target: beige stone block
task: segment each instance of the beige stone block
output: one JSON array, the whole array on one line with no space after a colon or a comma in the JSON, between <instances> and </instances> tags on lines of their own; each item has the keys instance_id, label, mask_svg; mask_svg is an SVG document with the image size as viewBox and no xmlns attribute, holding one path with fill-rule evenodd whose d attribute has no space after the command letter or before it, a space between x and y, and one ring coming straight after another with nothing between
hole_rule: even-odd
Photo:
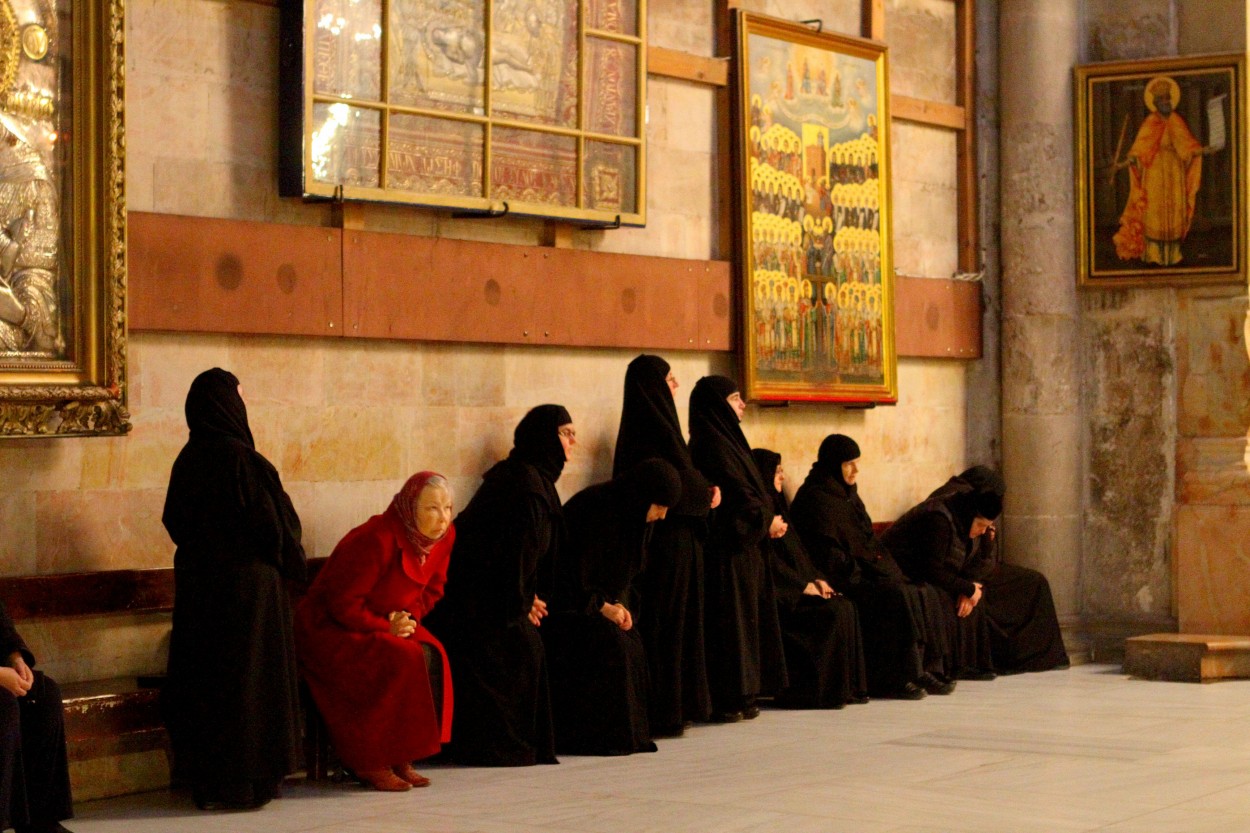
<instances>
[{"instance_id":1,"label":"beige stone block","mask_svg":"<svg viewBox=\"0 0 1250 833\"><path fill-rule=\"evenodd\" d=\"M1051 164L1068 180L1067 191L1071 191L1071 167L1062 160L1070 159L1072 141L1071 68L1081 62L1079 51L1080 13L1077 2L1013 2L1002 4L999 19L999 55L1011 56L1011 71L999 74L1003 134L1000 144L1004 154L1004 179L1010 178L1012 169L1005 162L1013 143L1025 137L1023 128L1029 125L1051 125L1057 132L1058 143L1067 145L1066 155L1037 159L1035 165Z\"/></svg>"},{"instance_id":2,"label":"beige stone block","mask_svg":"<svg viewBox=\"0 0 1250 833\"><path fill-rule=\"evenodd\" d=\"M233 85L240 85L254 89L274 89L278 86L279 64L279 11L277 7L260 4L246 4L237 8L229 7L226 26L222 38L223 50L218 62L222 69L223 80Z\"/></svg>"},{"instance_id":3,"label":"beige stone block","mask_svg":"<svg viewBox=\"0 0 1250 833\"><path fill-rule=\"evenodd\" d=\"M1037 229L1021 229L1010 234L1004 233L1004 274L1001 284L1003 315L1075 315L1079 308L1075 285L1075 257L1060 248L1073 239L1070 227L1059 225L1056 232L1043 233Z\"/></svg>"},{"instance_id":4,"label":"beige stone block","mask_svg":"<svg viewBox=\"0 0 1250 833\"><path fill-rule=\"evenodd\" d=\"M385 233L399 233L427 237L437 236L440 213L433 210L423 210L412 206L380 204L363 204L361 208L364 220L364 228L369 231Z\"/></svg>"},{"instance_id":5,"label":"beige stone block","mask_svg":"<svg viewBox=\"0 0 1250 833\"><path fill-rule=\"evenodd\" d=\"M373 516L384 512L406 478L392 480L372 480L368 481L301 484L299 491L301 498L298 507L303 528L303 540L306 553L310 558L329 556L342 538L349 532Z\"/></svg>"},{"instance_id":6,"label":"beige stone block","mask_svg":"<svg viewBox=\"0 0 1250 833\"><path fill-rule=\"evenodd\" d=\"M956 86L955 59L956 53L955 5L941 0L891 0L886 9L886 38L890 45L890 93L955 104Z\"/></svg>"},{"instance_id":7,"label":"beige stone block","mask_svg":"<svg viewBox=\"0 0 1250 833\"><path fill-rule=\"evenodd\" d=\"M230 359L230 341L228 336L151 333L132 333L129 342L132 390L137 391L141 406L162 409L182 409L191 383L199 373L214 367L232 370Z\"/></svg>"},{"instance_id":8,"label":"beige stone block","mask_svg":"<svg viewBox=\"0 0 1250 833\"><path fill-rule=\"evenodd\" d=\"M210 160L267 168L276 172L277 162L278 105L276 91L272 88L257 88L236 84L212 88L208 91L206 123L202 128L206 136L206 158Z\"/></svg>"},{"instance_id":9,"label":"beige stone block","mask_svg":"<svg viewBox=\"0 0 1250 833\"><path fill-rule=\"evenodd\" d=\"M428 405L456 405L468 407L492 407L506 404L505 348L501 346L454 344L431 344L423 346L422 401Z\"/></svg>"},{"instance_id":10,"label":"beige stone block","mask_svg":"<svg viewBox=\"0 0 1250 833\"><path fill-rule=\"evenodd\" d=\"M286 408L287 417L280 443L280 450L275 459L285 480L314 482L376 480L397 480L406 475L401 469L403 444L402 439L407 422L402 416L365 405L352 404L319 408Z\"/></svg>"},{"instance_id":11,"label":"beige stone block","mask_svg":"<svg viewBox=\"0 0 1250 833\"><path fill-rule=\"evenodd\" d=\"M1030 516L1014 514L1008 509L1001 520L1003 557L1006 562L1035 569L1043 573L1049 582L1059 618L1078 615L1081 611L1080 585L1081 567L1081 520L1079 515L1062 515ZM1009 481L1008 501L1011 501L1011 486Z\"/></svg>"},{"instance_id":12,"label":"beige stone block","mask_svg":"<svg viewBox=\"0 0 1250 833\"><path fill-rule=\"evenodd\" d=\"M660 153L648 154L648 206L655 206L666 213L708 216L712 189L712 179L714 161L710 153L673 149Z\"/></svg>"},{"instance_id":13,"label":"beige stone block","mask_svg":"<svg viewBox=\"0 0 1250 833\"><path fill-rule=\"evenodd\" d=\"M1246 6L1243 0L1181 0L1177 3L1179 54L1192 54L1230 52L1244 52L1246 48Z\"/></svg>"},{"instance_id":14,"label":"beige stone block","mask_svg":"<svg viewBox=\"0 0 1250 833\"><path fill-rule=\"evenodd\" d=\"M324 396L331 402L375 403L380 406L397 407L412 407L423 403L422 388L425 345L408 342L345 339L340 341L328 340L319 344L323 357Z\"/></svg>"},{"instance_id":15,"label":"beige stone block","mask_svg":"<svg viewBox=\"0 0 1250 833\"><path fill-rule=\"evenodd\" d=\"M198 77L215 77L221 72L222 39L227 31L232 8L224 4L191 0L138 0L127 5L127 54L133 53L136 68L143 72L164 75L184 75Z\"/></svg>"},{"instance_id":16,"label":"beige stone block","mask_svg":"<svg viewBox=\"0 0 1250 833\"><path fill-rule=\"evenodd\" d=\"M1002 322L1002 405L1004 414L1070 414L1079 409L1077 358L1079 352L1078 323L1073 317L1053 315L1015 316L1005 315Z\"/></svg>"},{"instance_id":17,"label":"beige stone block","mask_svg":"<svg viewBox=\"0 0 1250 833\"><path fill-rule=\"evenodd\" d=\"M104 438L86 445L83 450L81 487L88 490L115 488L134 489L167 487L172 464L187 440L188 433L182 409L146 409L132 413L132 431L124 437Z\"/></svg>"},{"instance_id":18,"label":"beige stone block","mask_svg":"<svg viewBox=\"0 0 1250 833\"><path fill-rule=\"evenodd\" d=\"M83 490L39 492L36 504L37 541L37 573L55 573L130 568L165 567L172 563L173 546L161 523L166 488L119 490Z\"/></svg>"},{"instance_id":19,"label":"beige stone block","mask_svg":"<svg viewBox=\"0 0 1250 833\"><path fill-rule=\"evenodd\" d=\"M493 465L507 456L511 449L514 429L529 407L511 407L483 408L461 409L456 428L456 448L458 460L454 474L461 477L479 478Z\"/></svg>"},{"instance_id":20,"label":"beige stone block","mask_svg":"<svg viewBox=\"0 0 1250 833\"><path fill-rule=\"evenodd\" d=\"M425 406L412 409L408 441L405 446L404 469L410 473L423 470L436 471L448 477L461 474L459 453L457 447L457 431L460 409L452 406L438 407Z\"/></svg>"},{"instance_id":21,"label":"beige stone block","mask_svg":"<svg viewBox=\"0 0 1250 833\"><path fill-rule=\"evenodd\" d=\"M1185 504L1250 505L1250 474L1247 470L1246 459L1247 442L1245 436L1229 438L1178 438L1176 450L1177 503Z\"/></svg>"},{"instance_id":22,"label":"beige stone block","mask_svg":"<svg viewBox=\"0 0 1250 833\"><path fill-rule=\"evenodd\" d=\"M632 350L560 349L556 352L524 347L508 347L504 353L504 374L507 381L505 405L527 408L545 402L554 402L565 406L579 425L585 421L587 408L613 412L619 417L623 393L623 381L628 364L638 353Z\"/></svg>"},{"instance_id":23,"label":"beige stone block","mask_svg":"<svg viewBox=\"0 0 1250 833\"><path fill-rule=\"evenodd\" d=\"M656 136L657 144L651 144L650 153L677 150L710 155L716 151L716 89L707 86L673 80L667 81L652 80L648 87L648 106L652 105L652 96L657 87L664 87L664 111L659 114L663 119L661 128L655 109L651 110L651 124L656 127L649 127L649 137L654 131L663 130L663 140Z\"/></svg>"},{"instance_id":24,"label":"beige stone block","mask_svg":"<svg viewBox=\"0 0 1250 833\"><path fill-rule=\"evenodd\" d=\"M13 494L29 491L78 488L81 481L81 464L84 441L57 439L42 440L0 441L0 472L4 473L0 493Z\"/></svg>"},{"instance_id":25,"label":"beige stone block","mask_svg":"<svg viewBox=\"0 0 1250 833\"><path fill-rule=\"evenodd\" d=\"M714 43L713 6L703 0L669 0L648 8L648 36L650 45L665 47L707 56L713 54Z\"/></svg>"},{"instance_id":26,"label":"beige stone block","mask_svg":"<svg viewBox=\"0 0 1250 833\"><path fill-rule=\"evenodd\" d=\"M27 575L36 572L36 498L34 492L19 492L11 494L0 494L0 529L4 530L0 538L0 575Z\"/></svg>"},{"instance_id":27,"label":"beige stone block","mask_svg":"<svg viewBox=\"0 0 1250 833\"><path fill-rule=\"evenodd\" d=\"M1079 414L1033 416L1006 412L1003 416L1003 457L1002 472L1007 484L1006 509L1010 514L1028 516L1076 514L1082 509L1082 423Z\"/></svg>"},{"instance_id":28,"label":"beige stone block","mask_svg":"<svg viewBox=\"0 0 1250 833\"><path fill-rule=\"evenodd\" d=\"M1180 506L1176 513L1176 589L1180 630L1187 633L1239 634L1250 633L1250 550L1245 542L1250 541L1250 506L1211 507L1201 506Z\"/></svg>"},{"instance_id":29,"label":"beige stone block","mask_svg":"<svg viewBox=\"0 0 1250 833\"><path fill-rule=\"evenodd\" d=\"M114 756L70 761L69 766L71 789L75 800L80 802L163 789L169 785L169 764L165 751L159 749Z\"/></svg>"},{"instance_id":30,"label":"beige stone block","mask_svg":"<svg viewBox=\"0 0 1250 833\"><path fill-rule=\"evenodd\" d=\"M858 36L862 34L858 4L845 3L833 4L819 0L745 0L739 5L749 11L789 20L822 19L824 30Z\"/></svg>"},{"instance_id":31,"label":"beige stone block","mask_svg":"<svg viewBox=\"0 0 1250 833\"><path fill-rule=\"evenodd\" d=\"M895 190L900 180L941 186L954 189L957 185L956 168L957 145L955 133L950 130L900 121L892 124L891 135L890 159Z\"/></svg>"},{"instance_id":32,"label":"beige stone block","mask_svg":"<svg viewBox=\"0 0 1250 833\"><path fill-rule=\"evenodd\" d=\"M957 191L953 188L903 180L897 182L894 189L896 217L893 239L894 266L901 274L922 277L948 277L956 271L958 264Z\"/></svg>"},{"instance_id":33,"label":"beige stone block","mask_svg":"<svg viewBox=\"0 0 1250 833\"><path fill-rule=\"evenodd\" d=\"M151 154L128 148L126 159L126 175L125 182L127 210L132 211L152 212L154 208L154 193L155 161Z\"/></svg>"},{"instance_id":34,"label":"beige stone block","mask_svg":"<svg viewBox=\"0 0 1250 833\"><path fill-rule=\"evenodd\" d=\"M1174 4L1166 0L1091 0L1086 6L1086 25L1089 41L1090 60L1098 61L1146 58L1177 54L1177 35Z\"/></svg>"},{"instance_id":35,"label":"beige stone block","mask_svg":"<svg viewBox=\"0 0 1250 833\"><path fill-rule=\"evenodd\" d=\"M127 144L131 152L153 160L161 160L161 168L171 159L204 159L210 149L208 144L210 82L201 76L141 71L127 81L127 101L126 120Z\"/></svg>"},{"instance_id":36,"label":"beige stone block","mask_svg":"<svg viewBox=\"0 0 1250 833\"><path fill-rule=\"evenodd\" d=\"M546 221L538 218L510 218L506 224L501 225L474 219L456 219L447 214L441 214L436 217L435 236L451 239L533 246L542 243Z\"/></svg>"},{"instance_id":37,"label":"beige stone block","mask_svg":"<svg viewBox=\"0 0 1250 833\"><path fill-rule=\"evenodd\" d=\"M324 403L345 404L356 400L336 396L324 385L324 356L341 347L337 342L283 337L232 337L229 348L229 368L240 381L245 399L250 407L292 406L318 406Z\"/></svg>"},{"instance_id":38,"label":"beige stone block","mask_svg":"<svg viewBox=\"0 0 1250 833\"><path fill-rule=\"evenodd\" d=\"M28 621L22 623L22 633L43 669L60 683L67 683L123 676L164 673L167 663L171 614L144 614L140 615L111 615Z\"/></svg>"}]
</instances>

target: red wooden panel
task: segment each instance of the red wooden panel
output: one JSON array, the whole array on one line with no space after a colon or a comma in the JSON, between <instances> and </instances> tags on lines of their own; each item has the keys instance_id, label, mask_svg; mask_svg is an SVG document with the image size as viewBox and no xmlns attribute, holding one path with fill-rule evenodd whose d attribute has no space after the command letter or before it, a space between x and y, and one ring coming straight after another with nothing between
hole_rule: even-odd
<instances>
[{"instance_id":1,"label":"red wooden panel","mask_svg":"<svg viewBox=\"0 0 1250 833\"><path fill-rule=\"evenodd\" d=\"M335 229L133 212L129 213L129 326L133 330L311 335L340 335L342 318L341 293L341 232Z\"/></svg>"},{"instance_id":2,"label":"red wooden panel","mask_svg":"<svg viewBox=\"0 0 1250 833\"><path fill-rule=\"evenodd\" d=\"M729 351L734 343L733 330L735 321L734 280L731 263L726 261L710 261L703 264L699 276L699 327L697 344L692 345L698 349L714 351Z\"/></svg>"},{"instance_id":3,"label":"red wooden panel","mask_svg":"<svg viewBox=\"0 0 1250 833\"><path fill-rule=\"evenodd\" d=\"M904 277L899 276L896 286L895 312L898 355L904 357L932 357L966 359L980 358L982 354L981 328L982 314L981 286L979 282Z\"/></svg>"}]
</instances>

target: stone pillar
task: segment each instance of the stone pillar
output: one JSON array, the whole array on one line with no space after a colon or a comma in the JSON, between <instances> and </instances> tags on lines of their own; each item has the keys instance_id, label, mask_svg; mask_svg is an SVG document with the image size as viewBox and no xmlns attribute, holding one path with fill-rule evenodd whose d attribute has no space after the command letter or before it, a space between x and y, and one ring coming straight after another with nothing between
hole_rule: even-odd
<instances>
[{"instance_id":1,"label":"stone pillar","mask_svg":"<svg viewBox=\"0 0 1250 833\"><path fill-rule=\"evenodd\" d=\"M1003 467L1008 489L1004 518L1005 557L1011 562L1040 570L1048 576L1065 633L1079 624L1083 462L1079 369L1079 305L1075 285L1075 258L1072 69L1079 61L1080 0L1002 0L1000 7L1000 154L1002 331L1001 335Z\"/></svg>"}]
</instances>

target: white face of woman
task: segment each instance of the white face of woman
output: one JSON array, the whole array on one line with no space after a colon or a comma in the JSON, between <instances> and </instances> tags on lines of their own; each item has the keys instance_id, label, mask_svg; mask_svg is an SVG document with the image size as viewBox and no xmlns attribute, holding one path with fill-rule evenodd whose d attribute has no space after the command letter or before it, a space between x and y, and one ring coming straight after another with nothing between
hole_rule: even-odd
<instances>
[{"instance_id":1,"label":"white face of woman","mask_svg":"<svg viewBox=\"0 0 1250 833\"><path fill-rule=\"evenodd\" d=\"M774 477L774 486L776 491L780 493L782 491L785 481L785 474L782 466L779 462Z\"/></svg>"},{"instance_id":2,"label":"white face of woman","mask_svg":"<svg viewBox=\"0 0 1250 833\"><path fill-rule=\"evenodd\" d=\"M841 468L843 480L848 485L855 485L858 474L858 458L854 459L841 464Z\"/></svg>"},{"instance_id":3,"label":"white face of woman","mask_svg":"<svg viewBox=\"0 0 1250 833\"><path fill-rule=\"evenodd\" d=\"M419 531L428 538L435 540L441 539L447 532L452 522L453 504L450 492L443 486L426 486L419 494L415 504L415 514Z\"/></svg>"},{"instance_id":4,"label":"white face of woman","mask_svg":"<svg viewBox=\"0 0 1250 833\"><path fill-rule=\"evenodd\" d=\"M558 434L565 456L566 462L571 460L571 453L572 449L576 444L576 432L572 423L559 426Z\"/></svg>"},{"instance_id":5,"label":"white face of woman","mask_svg":"<svg viewBox=\"0 0 1250 833\"><path fill-rule=\"evenodd\" d=\"M665 518L669 507L656 504L651 504L646 515L646 523L651 523Z\"/></svg>"},{"instance_id":6,"label":"white face of woman","mask_svg":"<svg viewBox=\"0 0 1250 833\"><path fill-rule=\"evenodd\" d=\"M746 408L746 404L743 400L739 392L735 391L727 397L727 401L735 413L739 421L742 421Z\"/></svg>"}]
</instances>

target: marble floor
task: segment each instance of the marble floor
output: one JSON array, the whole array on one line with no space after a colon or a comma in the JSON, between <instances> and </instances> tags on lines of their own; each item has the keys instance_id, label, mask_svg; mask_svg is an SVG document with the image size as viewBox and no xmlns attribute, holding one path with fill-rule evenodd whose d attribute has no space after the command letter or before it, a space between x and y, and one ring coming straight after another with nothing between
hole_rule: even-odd
<instances>
[{"instance_id":1,"label":"marble floor","mask_svg":"<svg viewBox=\"0 0 1250 833\"><path fill-rule=\"evenodd\" d=\"M1118 666L1086 665L1063 671L961 684L954 695L911 702L876 701L837 712L766 711L755 721L728 726L699 726L680 739L661 741L659 754L610 759L565 758L559 766L498 770L425 767L433 786L403 794L382 794L347 785L289 783L281 800L252 813L199 813L187 796L162 792L84 804L67 827L78 833L298 833L304 831L356 833L674 833L678 831L777 831L784 833L1053 833L1120 831L1127 833L1247 833L1250 825L1250 681L1197 684L1144 682L1123 677Z\"/></svg>"}]
</instances>

